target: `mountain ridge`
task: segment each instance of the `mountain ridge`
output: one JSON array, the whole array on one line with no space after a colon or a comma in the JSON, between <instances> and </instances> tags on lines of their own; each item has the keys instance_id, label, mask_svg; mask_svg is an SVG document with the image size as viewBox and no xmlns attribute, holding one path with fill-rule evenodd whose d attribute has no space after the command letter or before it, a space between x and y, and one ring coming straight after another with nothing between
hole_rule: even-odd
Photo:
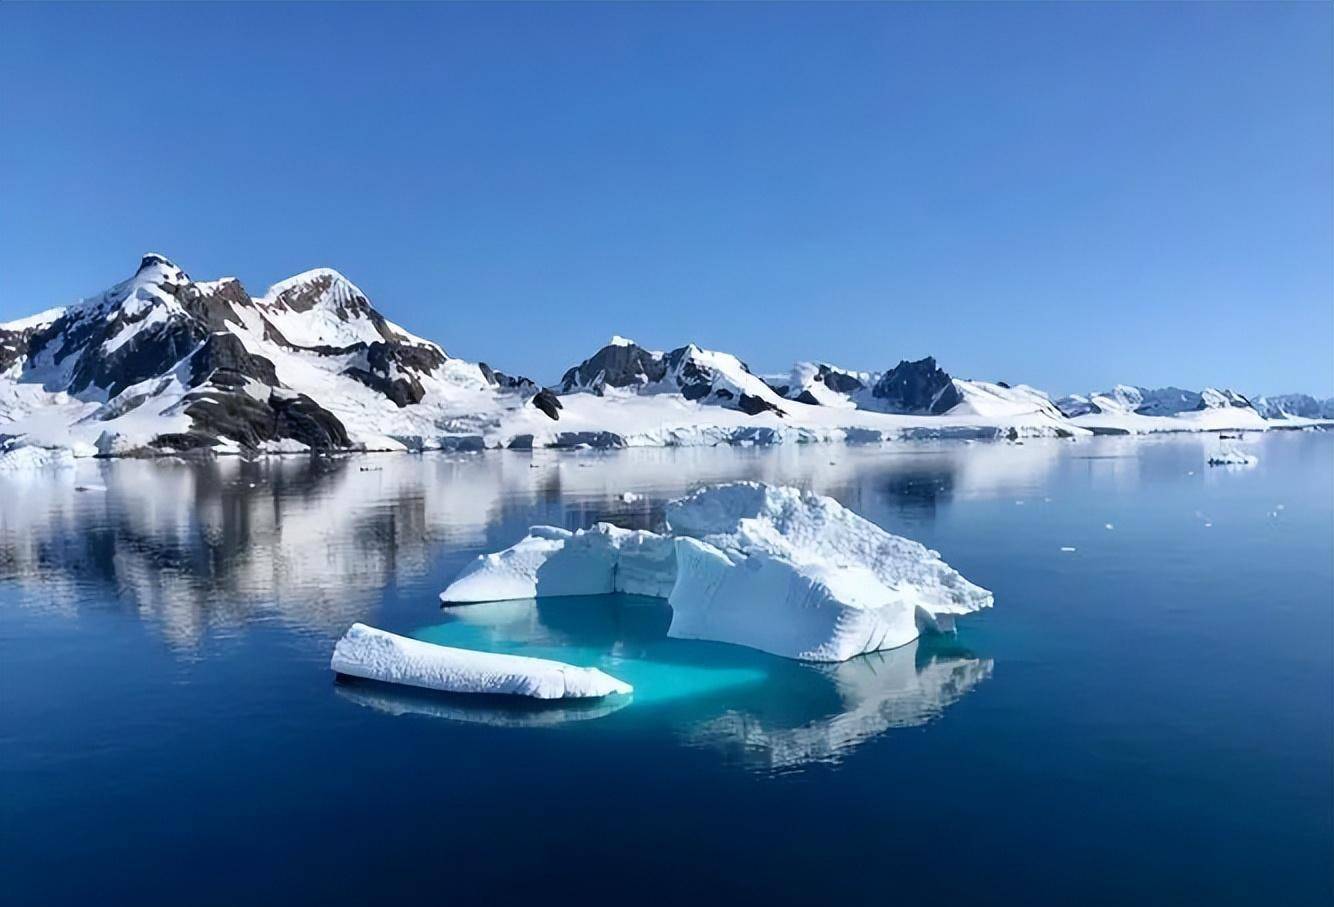
<instances>
[{"instance_id":1,"label":"mountain ridge","mask_svg":"<svg viewBox=\"0 0 1334 907\"><path fill-rule=\"evenodd\" d=\"M234 276L198 282L163 254L147 253L132 276L74 304L0 325L0 433L9 445L31 443L110 455L204 451L236 453L309 450L458 448L686 443L773 443L777 440L869 440L905 437L1068 435L1100 430L1155 430L1266 427L1257 404L1234 390L1118 387L1109 392L1053 399L1034 387L953 377L930 358L903 361L881 372L858 372L827 363L798 363L787 376L759 376L738 356L689 343L661 353L617 335L549 386L457 357L384 317L355 283L333 268L313 268L277 282L256 297ZM1334 403L1296 394L1257 398L1270 421L1293 424L1334 416Z\"/></svg>"}]
</instances>

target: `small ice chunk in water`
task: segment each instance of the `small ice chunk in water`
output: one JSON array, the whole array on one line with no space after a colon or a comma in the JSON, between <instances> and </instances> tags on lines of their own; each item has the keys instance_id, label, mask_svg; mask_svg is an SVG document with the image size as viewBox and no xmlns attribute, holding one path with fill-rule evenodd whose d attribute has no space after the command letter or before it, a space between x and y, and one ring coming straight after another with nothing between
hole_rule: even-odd
<instances>
[{"instance_id":1,"label":"small ice chunk in water","mask_svg":"<svg viewBox=\"0 0 1334 907\"><path fill-rule=\"evenodd\" d=\"M1076 548L1072 546L1063 546L1059 549L1063 552L1075 552Z\"/></svg>"},{"instance_id":2,"label":"small ice chunk in water","mask_svg":"<svg viewBox=\"0 0 1334 907\"><path fill-rule=\"evenodd\" d=\"M540 699L593 698L633 692L631 686L595 668L580 667L552 660L492 653L442 646L401 636L355 622L337 643L331 661L331 669L338 674L447 692L515 695Z\"/></svg>"}]
</instances>

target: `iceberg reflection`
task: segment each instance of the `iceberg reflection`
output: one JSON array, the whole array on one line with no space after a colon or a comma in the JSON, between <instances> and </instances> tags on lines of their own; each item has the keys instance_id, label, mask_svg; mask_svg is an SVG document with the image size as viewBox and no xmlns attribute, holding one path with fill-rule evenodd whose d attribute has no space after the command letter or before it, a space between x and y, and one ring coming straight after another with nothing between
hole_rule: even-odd
<instances>
[{"instance_id":1,"label":"iceberg reflection","mask_svg":"<svg viewBox=\"0 0 1334 907\"><path fill-rule=\"evenodd\" d=\"M546 703L501 696L490 697L471 694L447 694L350 678L335 685L337 695L352 702L393 716L412 715L507 728L552 727L572 722L602 718L629 705L633 697L628 695L582 700L554 700Z\"/></svg>"},{"instance_id":2,"label":"iceberg reflection","mask_svg":"<svg viewBox=\"0 0 1334 907\"><path fill-rule=\"evenodd\" d=\"M921 639L894 650L873 653L833 665L799 665L804 676L789 678L787 684L808 689L769 690L769 701L759 700L724 709L722 713L684 729L684 737L692 744L720 749L748 764L778 771L813 763L837 762L861 744L894 728L915 727L931 722L993 673L993 660L958 654L924 654ZM810 688L827 685L836 705L813 715L791 707L790 702L807 703L813 699Z\"/></svg>"}]
</instances>

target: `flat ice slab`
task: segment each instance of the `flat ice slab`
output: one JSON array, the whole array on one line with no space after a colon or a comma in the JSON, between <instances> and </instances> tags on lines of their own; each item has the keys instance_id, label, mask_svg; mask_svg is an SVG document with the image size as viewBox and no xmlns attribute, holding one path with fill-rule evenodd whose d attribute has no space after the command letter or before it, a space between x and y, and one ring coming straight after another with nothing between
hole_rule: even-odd
<instances>
[{"instance_id":1,"label":"flat ice slab","mask_svg":"<svg viewBox=\"0 0 1334 907\"><path fill-rule=\"evenodd\" d=\"M579 667L552 660L491 653L441 646L397 635L355 622L337 643L331 661L331 670L344 675L446 692L525 696L538 699L593 698L633 692L631 686L595 668Z\"/></svg>"},{"instance_id":2,"label":"flat ice slab","mask_svg":"<svg viewBox=\"0 0 1334 907\"><path fill-rule=\"evenodd\" d=\"M966 580L935 553L918 543L887 532L829 498L792 488L740 482L708 487L668 504L665 533L631 531L604 524L575 532L553 527L532 527L528 536L507 550L478 557L439 596L447 603L620 592L666 597L674 611L669 636L736 643L791 658L818 661L842 661L865 652L894 648L915 640L923 629L950 632L955 616L991 606L992 594Z\"/></svg>"}]
</instances>

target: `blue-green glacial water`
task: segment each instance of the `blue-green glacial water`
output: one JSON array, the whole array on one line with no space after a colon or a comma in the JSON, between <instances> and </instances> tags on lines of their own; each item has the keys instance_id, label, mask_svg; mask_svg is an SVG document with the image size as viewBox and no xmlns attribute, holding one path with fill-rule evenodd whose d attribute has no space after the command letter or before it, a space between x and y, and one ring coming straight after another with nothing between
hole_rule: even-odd
<instances>
[{"instance_id":1,"label":"blue-green glacial water","mask_svg":"<svg viewBox=\"0 0 1334 907\"><path fill-rule=\"evenodd\" d=\"M1276 433L1244 442L1261 460L1253 469L1207 468L1214 438L1108 438L1071 442L401 456L196 463L82 462L75 472L0 477L0 897L5 904L323 904L631 900L705 903L1330 904L1334 885L1334 434ZM922 541L996 596L996 608L960 622L960 632L837 665L806 665L720 644L666 639L669 610L656 599L599 596L439 609L436 594L470 557L511 544L532 524L655 526L666 500L705 483L741 478L791 483L829 494L886 528ZM362 682L335 684L327 666L334 640L356 620L428 640L598 665L635 685L635 694L587 704L537 704L410 692Z\"/></svg>"}]
</instances>

